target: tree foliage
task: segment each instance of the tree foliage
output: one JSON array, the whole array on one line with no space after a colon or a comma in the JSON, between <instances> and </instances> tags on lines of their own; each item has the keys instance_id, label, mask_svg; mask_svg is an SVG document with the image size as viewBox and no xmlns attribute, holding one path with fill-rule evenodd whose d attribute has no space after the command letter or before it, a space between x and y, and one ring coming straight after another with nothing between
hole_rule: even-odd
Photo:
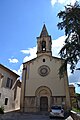
<instances>
[{"instance_id":1,"label":"tree foliage","mask_svg":"<svg viewBox=\"0 0 80 120\"><path fill-rule=\"evenodd\" d=\"M78 2L74 2L76 3L73 5L70 4L70 5L65 6L65 10L64 11L60 11L57 16L60 18L58 19L62 19L60 20L62 21L57 24L58 28L58 29L63 30L64 28L65 32L65 35L66 37L64 46L62 48L59 53L61 57L61 58L65 59L65 63L61 66L60 71L61 75L64 71L65 66L68 62L70 64L70 68L72 73L73 73L76 66L76 65L80 59L80 7Z\"/></svg>"}]
</instances>

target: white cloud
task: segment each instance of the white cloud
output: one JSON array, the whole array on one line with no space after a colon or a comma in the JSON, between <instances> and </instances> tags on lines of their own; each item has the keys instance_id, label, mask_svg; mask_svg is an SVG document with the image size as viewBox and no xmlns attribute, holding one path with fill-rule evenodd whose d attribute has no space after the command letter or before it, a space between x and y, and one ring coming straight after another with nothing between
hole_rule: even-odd
<instances>
[{"instance_id":1,"label":"white cloud","mask_svg":"<svg viewBox=\"0 0 80 120\"><path fill-rule=\"evenodd\" d=\"M53 6L57 3L59 3L65 5L70 4L75 5L73 4L77 1L75 0L51 0L51 5ZM80 0L76 0L78 1Z\"/></svg>"},{"instance_id":2,"label":"white cloud","mask_svg":"<svg viewBox=\"0 0 80 120\"><path fill-rule=\"evenodd\" d=\"M20 51L24 54L29 54L29 50L22 50Z\"/></svg>"},{"instance_id":3,"label":"white cloud","mask_svg":"<svg viewBox=\"0 0 80 120\"><path fill-rule=\"evenodd\" d=\"M22 74L23 64L22 64L19 69L17 73L19 73L17 74L21 76Z\"/></svg>"},{"instance_id":4,"label":"white cloud","mask_svg":"<svg viewBox=\"0 0 80 120\"><path fill-rule=\"evenodd\" d=\"M28 61L36 57L37 47L32 47L34 48L30 48L26 50L22 50L20 51L24 54L28 54L23 58L23 63ZM22 63L20 67L18 70L19 71L13 70L13 71L19 75L21 76L19 77L21 77L22 73L23 65ZM20 78L20 79L21 79L21 78Z\"/></svg>"},{"instance_id":5,"label":"white cloud","mask_svg":"<svg viewBox=\"0 0 80 120\"><path fill-rule=\"evenodd\" d=\"M51 5L54 6L54 4L58 1L56 0L51 0Z\"/></svg>"},{"instance_id":6,"label":"white cloud","mask_svg":"<svg viewBox=\"0 0 80 120\"><path fill-rule=\"evenodd\" d=\"M70 82L70 83L75 82L73 83L80 82L80 70L76 70L75 69L74 74L70 74L69 78ZM80 69L80 61L79 61L76 67L77 69L79 67Z\"/></svg>"},{"instance_id":7,"label":"white cloud","mask_svg":"<svg viewBox=\"0 0 80 120\"><path fill-rule=\"evenodd\" d=\"M65 36L62 36L57 39L55 40L52 40L52 55L57 57L61 57L59 55L60 48L61 49L64 44L65 38Z\"/></svg>"},{"instance_id":8,"label":"white cloud","mask_svg":"<svg viewBox=\"0 0 80 120\"><path fill-rule=\"evenodd\" d=\"M22 75L23 64L21 64L19 70L18 68L18 72L17 70L12 70L13 72L17 74L21 77Z\"/></svg>"},{"instance_id":9,"label":"white cloud","mask_svg":"<svg viewBox=\"0 0 80 120\"><path fill-rule=\"evenodd\" d=\"M34 48L30 48L27 50L22 50L20 51L24 54L28 54L23 60L23 62L26 62L36 57L37 47L32 47Z\"/></svg>"},{"instance_id":10,"label":"white cloud","mask_svg":"<svg viewBox=\"0 0 80 120\"><path fill-rule=\"evenodd\" d=\"M18 63L19 62L18 59L14 58L10 59L8 59L10 63Z\"/></svg>"}]
</instances>

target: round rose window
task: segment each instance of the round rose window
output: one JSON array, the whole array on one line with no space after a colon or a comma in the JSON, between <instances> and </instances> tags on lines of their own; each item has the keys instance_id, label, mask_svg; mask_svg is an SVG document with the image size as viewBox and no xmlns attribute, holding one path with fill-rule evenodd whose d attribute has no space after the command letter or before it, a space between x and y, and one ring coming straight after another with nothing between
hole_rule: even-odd
<instances>
[{"instance_id":1,"label":"round rose window","mask_svg":"<svg viewBox=\"0 0 80 120\"><path fill-rule=\"evenodd\" d=\"M44 65L43 65L39 67L38 72L41 76L45 76L49 74L50 70L50 68L48 66Z\"/></svg>"}]
</instances>

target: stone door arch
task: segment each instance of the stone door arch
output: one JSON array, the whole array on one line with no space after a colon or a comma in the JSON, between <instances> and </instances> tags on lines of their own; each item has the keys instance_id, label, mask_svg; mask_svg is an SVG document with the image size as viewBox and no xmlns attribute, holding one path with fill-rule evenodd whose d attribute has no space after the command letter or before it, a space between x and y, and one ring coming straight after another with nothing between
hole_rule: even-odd
<instances>
[{"instance_id":1,"label":"stone door arch","mask_svg":"<svg viewBox=\"0 0 80 120\"><path fill-rule=\"evenodd\" d=\"M36 98L36 101L37 111L49 111L51 102L52 91L51 93L50 87L49 89L47 86L41 86L36 90L35 94Z\"/></svg>"}]
</instances>

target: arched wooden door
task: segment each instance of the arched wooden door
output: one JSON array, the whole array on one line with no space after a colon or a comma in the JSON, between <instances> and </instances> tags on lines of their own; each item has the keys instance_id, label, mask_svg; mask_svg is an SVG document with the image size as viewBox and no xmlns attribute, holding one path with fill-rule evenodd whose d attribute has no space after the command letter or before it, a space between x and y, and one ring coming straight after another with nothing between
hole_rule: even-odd
<instances>
[{"instance_id":1,"label":"arched wooden door","mask_svg":"<svg viewBox=\"0 0 80 120\"><path fill-rule=\"evenodd\" d=\"M40 96L40 111L48 111L48 97L46 97L42 96L41 98Z\"/></svg>"}]
</instances>

